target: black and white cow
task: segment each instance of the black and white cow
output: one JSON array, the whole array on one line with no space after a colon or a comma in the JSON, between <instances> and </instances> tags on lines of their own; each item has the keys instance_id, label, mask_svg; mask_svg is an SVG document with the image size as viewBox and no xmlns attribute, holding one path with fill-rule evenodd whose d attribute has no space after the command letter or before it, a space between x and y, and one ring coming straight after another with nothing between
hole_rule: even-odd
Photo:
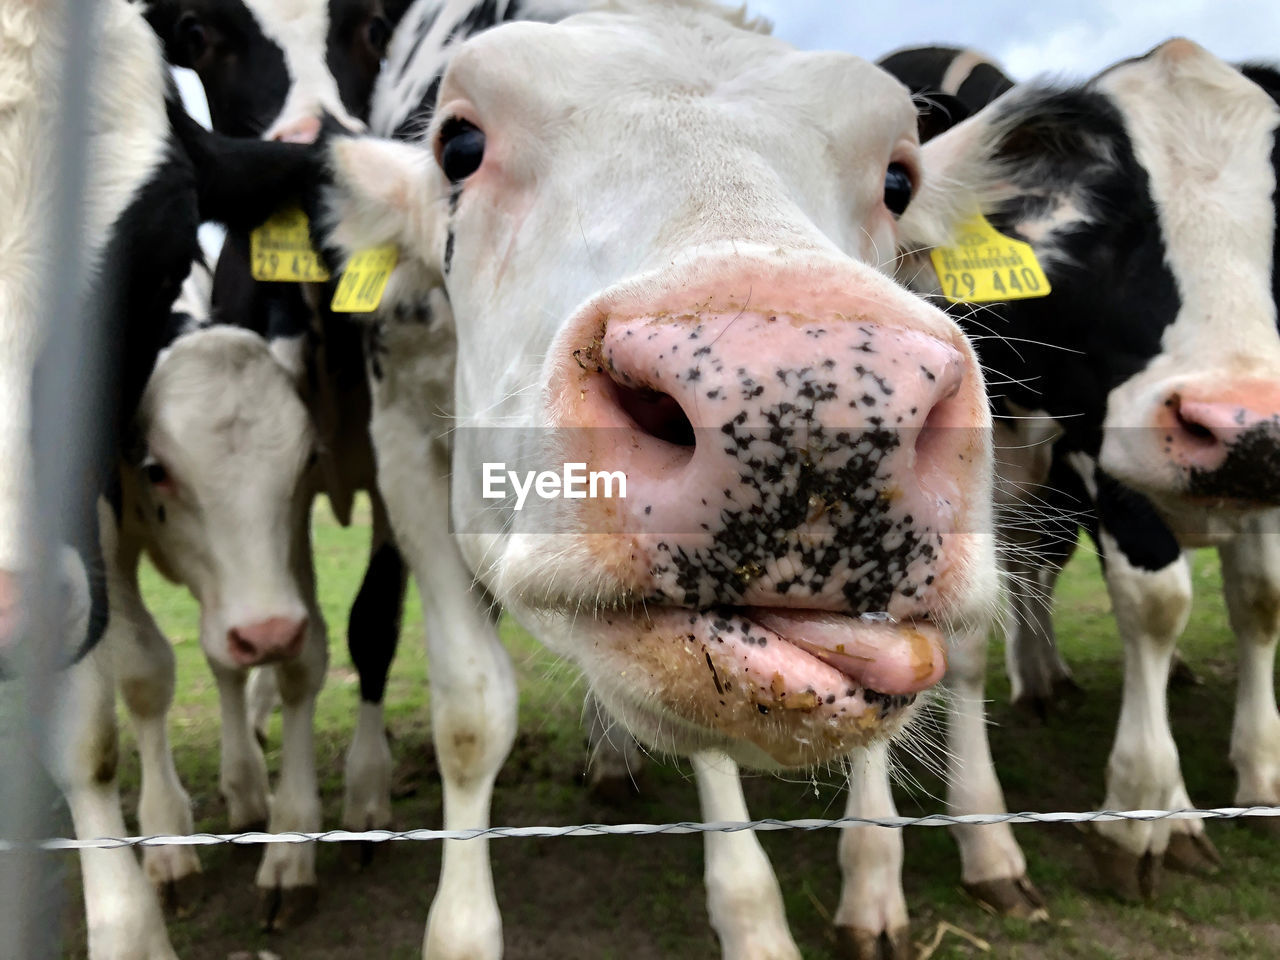
<instances>
[{"instance_id":1,"label":"black and white cow","mask_svg":"<svg viewBox=\"0 0 1280 960\"><path fill-rule=\"evenodd\" d=\"M1014 85L996 62L983 53L971 49L943 46L904 48L881 58L876 63L907 85L918 105L921 141L927 141L979 111Z\"/></svg>"},{"instance_id":2,"label":"black and white cow","mask_svg":"<svg viewBox=\"0 0 1280 960\"><path fill-rule=\"evenodd\" d=\"M407 142L337 138L330 151L336 183L321 219L331 249L397 243L402 256L375 324L381 349L370 359L379 483L424 600L435 734L449 828L485 825L493 781L515 735L513 671L490 619L490 591L543 641L581 665L604 705L645 741L692 756L705 816L731 820L747 815L733 759L770 767L815 763L892 732L942 670L939 627L983 622L992 583L987 405L968 344L948 320L880 273L881 252L902 241L896 222L928 175L918 163L915 113L907 90L870 65L844 54L800 54L710 2L622 2L556 23L507 23L450 47L455 18L396 36L381 83L412 94L372 108L375 131ZM726 957L796 957L775 879L754 836L707 836L708 905ZM502 932L484 845L448 842L423 949L431 957L498 957ZM565 460L627 474L626 500L494 501L483 494L484 464L543 469Z\"/></svg>"},{"instance_id":3,"label":"black and white cow","mask_svg":"<svg viewBox=\"0 0 1280 960\"><path fill-rule=\"evenodd\" d=\"M314 166L311 151L293 144L239 142L204 131L183 112L157 43L138 9L120 0L101 4L97 26L97 80L88 92L88 180L83 233L92 268L81 298L103 327L101 341L110 355L104 365L112 375L87 406L98 414L82 495L74 507L88 536L64 565L69 587L65 636L39 639L63 645L76 661L59 676L58 702L51 707L50 767L70 806L79 837L127 834L116 793L115 658L102 633L124 627L130 612L109 604L107 578L123 520L117 470L145 386L168 334L171 306L198 251L196 229L207 218L246 230L307 189ZM4 474L29 484L30 470L25 440L35 357L44 332L29 291L51 255L46 241L49 212L61 186L50 178L59 166L50 155L60 73L70 12L63 4L18 4L3 8L0 139L6 215L0 225L6 264L0 278L1 329L17 332L5 338L5 369L14 374L16 406L3 412ZM82 852L91 953L98 956L172 957L157 901L131 850ZM5 502L1 537L7 545L25 542L21 489L17 508ZM21 570L26 557L11 549L0 564ZM101 496L107 507L94 511Z\"/></svg>"},{"instance_id":4,"label":"black and white cow","mask_svg":"<svg viewBox=\"0 0 1280 960\"><path fill-rule=\"evenodd\" d=\"M1025 84L924 147L925 166L954 185L947 197L922 194L903 226L919 242L944 245L948 238L926 223L929 209L984 210L998 230L1032 244L1054 288L1050 297L986 306L963 320L979 336L981 362L1003 382L996 395L997 430L1009 449L1052 442L1052 457L996 456L1003 492L1058 506L1064 518L1022 543L1011 564L1034 595L1015 600L1009 635L1014 647L1041 643L1040 665L1060 664L1047 628L1054 583L1075 539L1079 517L1098 545L1125 649L1125 690L1103 806L1116 809L1189 807L1168 720L1166 686L1171 660L1192 601L1185 548L1214 543L1221 552L1230 621L1239 639L1240 679L1230 756L1238 772L1237 802L1280 801L1280 721L1273 694L1273 658L1280 631L1280 550L1274 506L1280 501L1275 466L1280 450L1280 335L1277 331L1277 194L1280 73L1265 67L1234 68L1181 38L1111 68L1082 86ZM950 662L951 703L949 808L958 813L1005 809L982 726L983 644L957 646ZM1195 870L1218 860L1200 821L1096 824L1103 879L1124 896L1151 895L1162 862ZM851 831L841 843L847 890L842 906L887 935L907 918L899 884L901 841L870 831ZM1003 827L957 828L966 886L1001 910L1039 909L1012 831ZM882 813L892 809L882 756L855 783L853 813ZM1048 685L1066 671L1049 669L1038 675Z\"/></svg>"},{"instance_id":5,"label":"black and white cow","mask_svg":"<svg viewBox=\"0 0 1280 960\"><path fill-rule=\"evenodd\" d=\"M369 403L361 330L329 312L326 296L308 300L299 284L255 282L250 276L248 233L231 230L217 264L212 303L222 320L258 332L279 348L292 339L303 371L303 391L319 433L319 469L322 485L341 523L350 523L353 498L359 489L370 493L373 524L369 565L348 619L348 648L360 678L360 708L346 763L343 826L353 830L389 827L392 760L385 732L382 700L398 637L407 573L390 531L375 481L375 465L368 435ZM214 129L232 136L314 142L325 122L353 133L365 130L371 92L392 34L408 0L149 0L147 15L173 64L195 70L205 90ZM255 682L250 691L255 726L262 730L276 695L270 683Z\"/></svg>"}]
</instances>

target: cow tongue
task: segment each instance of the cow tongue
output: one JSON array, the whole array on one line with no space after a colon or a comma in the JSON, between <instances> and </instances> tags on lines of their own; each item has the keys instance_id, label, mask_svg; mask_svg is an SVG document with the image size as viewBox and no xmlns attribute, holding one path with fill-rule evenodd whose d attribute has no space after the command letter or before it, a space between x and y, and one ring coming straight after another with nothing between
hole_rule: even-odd
<instances>
[{"instance_id":1,"label":"cow tongue","mask_svg":"<svg viewBox=\"0 0 1280 960\"><path fill-rule=\"evenodd\" d=\"M946 669L945 642L940 630L930 622L903 622L822 612L773 608L751 610L748 618L786 641L848 675L861 687L885 694L913 694L929 688L942 679Z\"/></svg>"}]
</instances>

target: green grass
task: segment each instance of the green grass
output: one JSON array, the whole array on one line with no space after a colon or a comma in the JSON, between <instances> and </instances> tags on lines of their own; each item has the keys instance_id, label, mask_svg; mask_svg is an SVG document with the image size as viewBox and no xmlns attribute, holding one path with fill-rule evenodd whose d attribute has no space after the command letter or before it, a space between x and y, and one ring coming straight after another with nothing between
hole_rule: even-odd
<instances>
[{"instance_id":1,"label":"green grass","mask_svg":"<svg viewBox=\"0 0 1280 960\"><path fill-rule=\"evenodd\" d=\"M1161 897L1151 905L1123 906L1096 890L1080 834L1066 826L1017 827L1033 878L1050 902L1052 921L1034 925L987 915L960 890L958 852L944 829L908 831L906 886L917 940L928 940L943 920L991 943L990 956L1016 958L1280 957L1280 841L1230 825L1209 828L1227 866L1217 878L1204 880L1167 874ZM509 958L713 957L719 954L705 915L699 837L663 837L492 841L491 848ZM287 958L416 957L439 866L439 847L422 843L382 847L370 868L354 873L335 844L318 851L323 912L294 931L270 937L253 924L255 853L214 847L202 851L208 893L199 913L169 925L175 946L183 958L224 958L233 950L270 948ZM1099 803L1118 704L1120 648L1095 559L1082 549L1062 578L1057 615L1058 636L1088 697L1073 711L1042 724L1010 709L999 644L991 646L992 745L1011 809L1087 809ZM586 752L580 726L583 686L574 670L553 658L511 622L503 621L502 635L518 668L521 696L519 738L494 795L494 823L562 823L607 820L648 822L697 818L696 798L686 768L647 764L640 796L619 810L594 806L578 783ZM1227 754L1234 676L1233 643L1225 624L1216 554L1201 551L1192 558L1198 600L1180 649L1205 684L1171 692L1173 722L1192 799L1205 806L1229 804L1235 785ZM345 646L345 619L367 558L367 516L343 530L321 509L315 528L316 563L332 648L330 674L317 709L317 744L326 826L338 824L342 763L359 694ZM172 730L177 766L194 800L198 830L225 830L225 815L217 790L217 711L215 690L199 649L193 601L147 569L143 585L156 617L176 645L179 681ZM397 762L395 814L399 827L440 825L440 789L430 739L429 700L420 608L415 595L409 602L400 649L389 686L387 715ZM831 926L839 891L835 833L762 835L781 880L792 927L807 959L836 957ZM745 786L753 815L782 817L836 816L844 805L834 773L816 780L751 777ZM897 791L902 813L940 810L943 784L935 774L908 760L912 789ZM136 805L137 765L126 734L121 780L128 816ZM948 934L933 955L936 960L980 955L970 941ZM83 955L83 924L75 898L66 912L70 956ZM277 769L278 718L269 739L268 764Z\"/></svg>"}]
</instances>

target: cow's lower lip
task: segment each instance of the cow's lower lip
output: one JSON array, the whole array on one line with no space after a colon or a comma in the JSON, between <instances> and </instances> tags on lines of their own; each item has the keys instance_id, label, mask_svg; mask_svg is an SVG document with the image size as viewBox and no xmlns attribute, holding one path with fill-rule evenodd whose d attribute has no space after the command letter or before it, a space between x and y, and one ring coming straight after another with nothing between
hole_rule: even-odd
<instances>
[{"instance_id":1,"label":"cow's lower lip","mask_svg":"<svg viewBox=\"0 0 1280 960\"><path fill-rule=\"evenodd\" d=\"M729 607L700 610L649 607L638 619L661 633L677 625L691 642L702 644L718 693L722 685L731 688L736 674L761 713L780 708L789 711L810 710L856 716L876 713L881 720L908 707L920 692L938 683L946 669L945 648L941 632L928 618L898 622L883 614L855 615L783 608Z\"/></svg>"},{"instance_id":2,"label":"cow's lower lip","mask_svg":"<svg viewBox=\"0 0 1280 960\"><path fill-rule=\"evenodd\" d=\"M723 749L750 766L801 767L834 759L894 733L908 717L916 694L941 678L946 665L941 632L927 619L898 622L883 618L766 607L722 607L699 610L669 606L644 605L597 613L590 627L579 618L575 644L591 654L581 659L599 696L641 739L665 750Z\"/></svg>"}]
</instances>

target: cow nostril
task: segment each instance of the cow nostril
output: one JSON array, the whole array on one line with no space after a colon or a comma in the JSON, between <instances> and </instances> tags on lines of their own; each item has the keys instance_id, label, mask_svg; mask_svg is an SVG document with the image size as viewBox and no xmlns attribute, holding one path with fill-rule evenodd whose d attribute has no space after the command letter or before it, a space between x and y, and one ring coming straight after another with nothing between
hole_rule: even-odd
<instances>
[{"instance_id":1,"label":"cow nostril","mask_svg":"<svg viewBox=\"0 0 1280 960\"><path fill-rule=\"evenodd\" d=\"M229 644L234 652L246 659L256 656L258 649L237 630L233 628L229 633Z\"/></svg>"},{"instance_id":2,"label":"cow nostril","mask_svg":"<svg viewBox=\"0 0 1280 960\"><path fill-rule=\"evenodd\" d=\"M1184 433L1198 443L1205 446L1217 445L1218 437L1211 428L1187 417L1179 404L1175 413L1177 424Z\"/></svg>"},{"instance_id":3,"label":"cow nostril","mask_svg":"<svg viewBox=\"0 0 1280 960\"><path fill-rule=\"evenodd\" d=\"M696 444L694 429L689 419L675 398L659 391L631 387L611 380L614 398L618 405L635 423L643 432L664 442L681 447L692 447Z\"/></svg>"}]
</instances>

